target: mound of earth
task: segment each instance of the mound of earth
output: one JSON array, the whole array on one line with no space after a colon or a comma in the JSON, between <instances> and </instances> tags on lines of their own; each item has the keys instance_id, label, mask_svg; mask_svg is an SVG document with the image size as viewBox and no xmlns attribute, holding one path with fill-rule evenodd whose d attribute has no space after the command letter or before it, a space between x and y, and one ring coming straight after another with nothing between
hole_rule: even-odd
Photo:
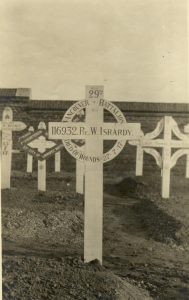
<instances>
[{"instance_id":1,"label":"mound of earth","mask_svg":"<svg viewBox=\"0 0 189 300\"><path fill-rule=\"evenodd\" d=\"M121 182L120 182L116 184L105 184L105 187L104 192L115 196L124 196L131 197L138 194L142 194L146 193L147 187L142 183L132 178L129 177L122 179Z\"/></svg>"},{"instance_id":2,"label":"mound of earth","mask_svg":"<svg viewBox=\"0 0 189 300\"><path fill-rule=\"evenodd\" d=\"M101 266L98 261L93 261L88 264L83 262L80 258L76 259L69 257L66 259L59 258L55 259L41 259L33 257L29 259L25 258L23 259L14 257L14 258L6 260L3 265L3 300L15 299L13 300L38 299L47 299L51 300L56 299L69 300L73 299L82 300L140 300L148 300L152 299L145 290L139 289L124 281L110 271Z\"/></svg>"},{"instance_id":3,"label":"mound of earth","mask_svg":"<svg viewBox=\"0 0 189 300\"><path fill-rule=\"evenodd\" d=\"M116 185L117 191L122 195L134 194L139 186L143 186L143 184L139 182L138 182L132 178L128 177L130 178L124 178L121 182Z\"/></svg>"}]
</instances>

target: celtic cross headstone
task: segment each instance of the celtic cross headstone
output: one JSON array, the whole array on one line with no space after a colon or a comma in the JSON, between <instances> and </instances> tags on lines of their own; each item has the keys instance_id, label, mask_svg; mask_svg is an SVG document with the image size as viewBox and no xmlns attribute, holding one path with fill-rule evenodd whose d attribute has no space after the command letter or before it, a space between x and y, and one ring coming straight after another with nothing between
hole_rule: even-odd
<instances>
[{"instance_id":1,"label":"celtic cross headstone","mask_svg":"<svg viewBox=\"0 0 189 300\"><path fill-rule=\"evenodd\" d=\"M132 123L128 124L120 110L113 104L103 99L103 86L86 86L86 98L84 101L80 101L70 107L64 116L63 122L49 122L49 139L62 139L65 147L71 155L81 162L85 163L85 205L84 236L84 260L88 262L94 259L98 259L102 264L102 235L103 213L103 163L112 159L120 153L124 146L127 140L138 139L140 134L140 124ZM72 122L74 115L81 109L86 109L86 118L85 122ZM118 122L116 123L104 123L104 109L106 109L113 114ZM103 140L115 140L116 142L113 148L108 151L107 153L103 154ZM72 141L73 139L85 140L85 153L80 150Z\"/></svg>"}]
</instances>

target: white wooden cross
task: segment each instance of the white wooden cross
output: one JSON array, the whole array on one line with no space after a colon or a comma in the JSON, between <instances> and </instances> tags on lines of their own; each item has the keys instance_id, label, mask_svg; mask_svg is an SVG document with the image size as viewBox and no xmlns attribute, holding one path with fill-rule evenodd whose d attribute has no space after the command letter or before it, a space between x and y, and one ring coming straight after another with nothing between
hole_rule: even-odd
<instances>
[{"instance_id":1,"label":"white wooden cross","mask_svg":"<svg viewBox=\"0 0 189 300\"><path fill-rule=\"evenodd\" d=\"M111 159L118 155L122 149L126 140L133 139L138 139L140 134L140 123L125 123L125 118L115 105L103 99L103 86L86 86L86 100L75 104L67 111L64 122L50 122L48 127L49 129L49 139L63 139L64 147L76 158L85 163L85 209L84 232L84 259L86 263L97 258L102 264L102 235L103 213L103 162ZM103 112L104 108L108 109L113 114L117 116L119 123L103 123ZM74 113L81 108L86 108L86 122L71 122ZM86 139L86 149L85 154L76 149L70 141L72 139ZM117 140L116 147L111 151L103 156L103 140Z\"/></svg>"},{"instance_id":2,"label":"white wooden cross","mask_svg":"<svg viewBox=\"0 0 189 300\"><path fill-rule=\"evenodd\" d=\"M33 156L28 153L27 156L27 171L28 173L32 173L33 169ZM60 172L60 158L61 153L60 151L56 153L55 154L55 172ZM34 131L34 128L31 126L30 125L29 131L32 132Z\"/></svg>"},{"instance_id":3,"label":"white wooden cross","mask_svg":"<svg viewBox=\"0 0 189 300\"><path fill-rule=\"evenodd\" d=\"M181 133L176 122L172 117L166 116L159 122L155 130L151 133L147 134L138 141L134 141L128 142L132 145L138 145L146 152L154 156L156 160L156 162L162 170L162 198L169 198L170 190L170 172L171 168L175 165L179 157L185 154L189 155L188 154L189 150L189 137L185 134ZM164 126L164 135L163 139L151 139L158 135L162 130ZM162 158L156 150L150 147L159 147L163 149ZM182 148L178 150L171 156L171 148ZM172 131L177 137L181 140L172 140Z\"/></svg>"},{"instance_id":4,"label":"white wooden cross","mask_svg":"<svg viewBox=\"0 0 189 300\"><path fill-rule=\"evenodd\" d=\"M144 133L141 131L140 135L140 139L136 141L129 141L127 142L131 145L137 146L136 159L136 176L142 176L143 174L143 159L144 151L147 153L151 154L155 159L157 164L161 169L162 167L162 158L158 152L154 149L150 148L148 148L151 143L152 139L153 139L159 135L163 129L164 125L164 122L162 118L158 123L154 131L147 133L144 137ZM141 142L144 141L145 141L147 145L146 147L143 147Z\"/></svg>"},{"instance_id":5,"label":"white wooden cross","mask_svg":"<svg viewBox=\"0 0 189 300\"><path fill-rule=\"evenodd\" d=\"M54 142L50 141L46 141L46 139L44 136L40 136L39 138L34 140L27 145L31 147L32 148L37 148L38 150L38 152L42 153L46 151L46 148L52 148L55 144ZM46 160L40 161L39 159L38 162L38 190L45 191L46 191ZM46 129L46 126L44 122L40 122L38 128L39 129Z\"/></svg>"},{"instance_id":6,"label":"white wooden cross","mask_svg":"<svg viewBox=\"0 0 189 300\"><path fill-rule=\"evenodd\" d=\"M2 153L1 180L1 188L3 189L10 188L11 165L12 153L19 153L19 151L17 150L12 150L12 131L20 131L26 128L28 126L22 122L17 121L13 121L13 113L11 108L7 107L3 110L3 114L2 121L0 121L0 129L2 132Z\"/></svg>"}]
</instances>

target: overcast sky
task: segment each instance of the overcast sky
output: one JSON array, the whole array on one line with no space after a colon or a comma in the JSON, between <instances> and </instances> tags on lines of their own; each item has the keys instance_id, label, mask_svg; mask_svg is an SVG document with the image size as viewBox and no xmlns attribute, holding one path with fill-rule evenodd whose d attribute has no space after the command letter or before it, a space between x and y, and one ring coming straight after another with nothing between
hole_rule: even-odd
<instances>
[{"instance_id":1,"label":"overcast sky","mask_svg":"<svg viewBox=\"0 0 189 300\"><path fill-rule=\"evenodd\" d=\"M187 0L58 0L0 0L0 41L1 45L0 68L0 88L10 88L27 87L32 88L32 99L80 100L85 98L85 85L104 85L104 99L111 101L178 102L188 102L187 88L188 84L187 79L188 66L187 59Z\"/></svg>"}]
</instances>

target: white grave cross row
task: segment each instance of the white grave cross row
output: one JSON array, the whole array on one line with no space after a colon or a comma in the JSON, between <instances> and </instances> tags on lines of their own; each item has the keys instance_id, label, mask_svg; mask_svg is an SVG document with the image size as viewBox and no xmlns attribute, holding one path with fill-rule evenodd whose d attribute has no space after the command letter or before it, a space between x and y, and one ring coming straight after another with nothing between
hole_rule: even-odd
<instances>
[{"instance_id":1,"label":"white grave cross row","mask_svg":"<svg viewBox=\"0 0 189 300\"><path fill-rule=\"evenodd\" d=\"M10 188L11 165L11 163L12 153L16 153L19 151L15 150L12 150L12 131L19 131L23 130L28 126L22 122L17 121L13 121L13 113L11 108L7 107L3 110L3 114L2 121L0 121L0 129L2 132L2 168L1 173L2 171L1 182L1 188L3 189Z\"/></svg>"},{"instance_id":2,"label":"white grave cross row","mask_svg":"<svg viewBox=\"0 0 189 300\"><path fill-rule=\"evenodd\" d=\"M103 140L107 139L110 140L121 140L138 139L140 134L140 124L131 124L125 123L125 118L121 124L117 123L103 123L103 109L104 111L103 102L104 104L103 95L103 86L86 86L86 99L84 103L86 111L86 123L58 122L50 122L48 127L49 129L49 139L62 139L65 146L69 143L72 148L73 148L69 141L75 139L85 139L85 157L87 157L85 168L85 196L84 247L84 260L88 262L94 259L98 259L102 264L102 231L103 209ZM83 160L81 158L83 154L78 150L70 149L70 153L77 159ZM81 102L77 102L75 107L79 106ZM113 156L115 157L119 152L119 151ZM111 106L116 106L110 103Z\"/></svg>"}]
</instances>

